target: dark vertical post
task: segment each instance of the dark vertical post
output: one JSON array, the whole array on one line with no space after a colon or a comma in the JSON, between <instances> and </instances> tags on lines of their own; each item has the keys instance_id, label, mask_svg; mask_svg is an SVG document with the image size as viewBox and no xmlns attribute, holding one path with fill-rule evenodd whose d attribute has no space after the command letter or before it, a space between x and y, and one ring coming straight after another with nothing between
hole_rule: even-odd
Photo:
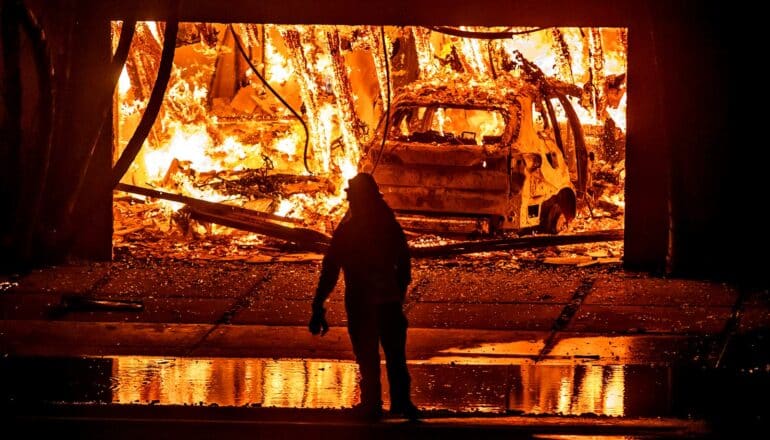
<instances>
[{"instance_id":1,"label":"dark vertical post","mask_svg":"<svg viewBox=\"0 0 770 440\"><path fill-rule=\"evenodd\" d=\"M0 69L2 73L2 83L0 91L2 95L0 114L2 121L0 147L0 198L4 207L0 220L0 268L5 268L13 263L18 250L18 220L20 172L21 127L22 103L20 65L20 45L19 24L20 12L16 1L8 1L0 4L0 31L2 54Z\"/></svg>"},{"instance_id":2,"label":"dark vertical post","mask_svg":"<svg viewBox=\"0 0 770 440\"><path fill-rule=\"evenodd\" d=\"M662 68L658 46L664 43L645 3L641 1L628 27L628 89L626 167L626 201L624 261L626 268L664 272L668 250L669 216L669 182L670 144L666 135L667 128L662 97Z\"/></svg>"},{"instance_id":3,"label":"dark vertical post","mask_svg":"<svg viewBox=\"0 0 770 440\"><path fill-rule=\"evenodd\" d=\"M112 106L109 106L104 125L97 143L83 184L81 200L93 200L92 202L79 204L73 214L76 225L81 225L77 231L71 254L96 260L111 260L112 244L112 187L111 183L112 169ZM110 21L103 17L90 17L89 33L94 41L89 54L83 54L84 60L91 67L83 72L85 78L100 78L102 80L84 83L99 84L102 88L112 87L110 71L112 54L110 28ZM101 90L93 90L89 92L87 87L83 87L81 92L91 94L83 97L82 105L87 108L92 122L80 138L79 148L86 149L92 138L88 136L96 125L101 123L103 109L99 98L103 95ZM83 208L90 205L90 209Z\"/></svg>"}]
</instances>

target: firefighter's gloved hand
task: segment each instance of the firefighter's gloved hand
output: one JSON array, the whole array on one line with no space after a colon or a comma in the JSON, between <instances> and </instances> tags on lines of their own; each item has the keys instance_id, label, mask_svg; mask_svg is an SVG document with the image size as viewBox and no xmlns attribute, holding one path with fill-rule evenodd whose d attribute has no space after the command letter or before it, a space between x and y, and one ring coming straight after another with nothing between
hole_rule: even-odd
<instances>
[{"instance_id":1,"label":"firefighter's gloved hand","mask_svg":"<svg viewBox=\"0 0 770 440\"><path fill-rule=\"evenodd\" d=\"M326 334L329 330L329 326L325 318L325 314L326 310L322 307L313 307L313 311L308 327L311 334L316 335L320 334L322 336Z\"/></svg>"}]
</instances>

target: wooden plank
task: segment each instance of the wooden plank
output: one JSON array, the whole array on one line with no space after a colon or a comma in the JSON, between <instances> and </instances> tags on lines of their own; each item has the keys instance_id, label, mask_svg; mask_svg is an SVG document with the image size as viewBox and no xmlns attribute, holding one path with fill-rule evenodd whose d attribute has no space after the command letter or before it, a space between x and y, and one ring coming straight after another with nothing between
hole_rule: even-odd
<instances>
[{"instance_id":1,"label":"wooden plank","mask_svg":"<svg viewBox=\"0 0 770 440\"><path fill-rule=\"evenodd\" d=\"M150 188L140 187L128 184L120 183L115 186L115 190L123 191L148 197L156 198L173 201L186 204L192 207L202 207L211 210L215 210L222 215L233 214L237 214L251 218L269 219L284 223L297 224L301 224L302 220L287 217L279 216L273 214L221 203L216 203L158 190Z\"/></svg>"},{"instance_id":2,"label":"wooden plank","mask_svg":"<svg viewBox=\"0 0 770 440\"><path fill-rule=\"evenodd\" d=\"M323 253L327 249L331 239L320 232L305 228L290 226L285 224L298 224L298 220L225 204L210 202L148 188L119 183L114 189L152 197L184 203L191 209L191 218L201 221L213 223L244 230L288 241L307 251Z\"/></svg>"},{"instance_id":3,"label":"wooden plank","mask_svg":"<svg viewBox=\"0 0 770 440\"><path fill-rule=\"evenodd\" d=\"M304 228L286 226L264 219L232 213L220 212L201 206L191 207L191 219L208 222L252 232L288 241L305 250L322 253L326 251L330 242L330 238L320 232Z\"/></svg>"}]
</instances>

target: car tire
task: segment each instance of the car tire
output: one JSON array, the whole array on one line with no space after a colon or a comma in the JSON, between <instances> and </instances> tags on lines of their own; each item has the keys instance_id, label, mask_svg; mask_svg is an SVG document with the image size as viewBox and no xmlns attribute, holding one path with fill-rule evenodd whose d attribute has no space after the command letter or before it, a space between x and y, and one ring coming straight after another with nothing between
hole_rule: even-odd
<instances>
[{"instance_id":1,"label":"car tire","mask_svg":"<svg viewBox=\"0 0 770 440\"><path fill-rule=\"evenodd\" d=\"M550 234L558 234L562 232L567 228L568 220L561 206L557 203L554 203L549 206L541 223L542 232Z\"/></svg>"}]
</instances>

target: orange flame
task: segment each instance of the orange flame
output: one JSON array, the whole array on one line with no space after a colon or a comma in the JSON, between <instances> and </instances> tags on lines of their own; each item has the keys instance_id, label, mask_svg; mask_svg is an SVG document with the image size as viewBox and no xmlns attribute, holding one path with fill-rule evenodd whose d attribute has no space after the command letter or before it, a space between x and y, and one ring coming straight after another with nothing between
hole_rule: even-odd
<instances>
[{"instance_id":1,"label":"orange flame","mask_svg":"<svg viewBox=\"0 0 770 440\"><path fill-rule=\"evenodd\" d=\"M267 80L301 115L308 127L308 155L304 158L305 135L289 111L267 91L255 73L247 66L229 35L227 24L181 24L193 34L200 32L201 40L177 48L172 76L161 112L143 150L123 180L134 184L167 187L194 197L243 205L251 196L227 193L200 185L200 175L253 170L307 177L304 164L306 158L311 172L331 183L314 191L271 195L273 213L295 217L338 220L343 212L345 181L355 175L362 152L374 133L377 121L364 118L361 106L362 98L370 99L375 110L365 109L373 115L383 113L386 96L386 65L379 28L344 26L235 25L254 65ZM601 78L626 74L625 30L608 28L585 32L577 28L547 29L506 39L488 41L443 35L424 28L386 28L387 52L394 55L394 46L411 39L417 62L417 74L422 78L443 82L460 81L487 81L493 73L503 74L494 58L519 50L549 75L580 86L591 83L591 69L602 68ZM126 68L122 71L116 96L118 113L116 152L123 148L146 104L147 90L140 90L143 84L152 84L154 78L137 80L152 65L151 52L135 42ZM624 132L626 99L624 88L615 90L617 100L606 103L603 115L574 97L575 108L583 124L600 125L607 116ZM160 44L162 37L158 23L151 22L137 28L143 39ZM496 132L502 121L490 120L479 124L485 132ZM391 64L391 93L404 73ZM462 74L454 71L449 60L454 52L465 70ZM565 59L560 58L561 47L553 35L560 35L570 52ZM352 52L366 50L369 60L359 57L354 64L346 57ZM203 38L203 28L217 37L215 45ZM371 73L361 81L351 82L352 75L367 71ZM590 59L590 50L603 55L601 64ZM121 27L117 21L112 25L114 45ZM452 122L442 112L439 116L441 128ZM590 84L600 97L603 84ZM464 27L473 31L484 31L479 27Z\"/></svg>"}]
</instances>

